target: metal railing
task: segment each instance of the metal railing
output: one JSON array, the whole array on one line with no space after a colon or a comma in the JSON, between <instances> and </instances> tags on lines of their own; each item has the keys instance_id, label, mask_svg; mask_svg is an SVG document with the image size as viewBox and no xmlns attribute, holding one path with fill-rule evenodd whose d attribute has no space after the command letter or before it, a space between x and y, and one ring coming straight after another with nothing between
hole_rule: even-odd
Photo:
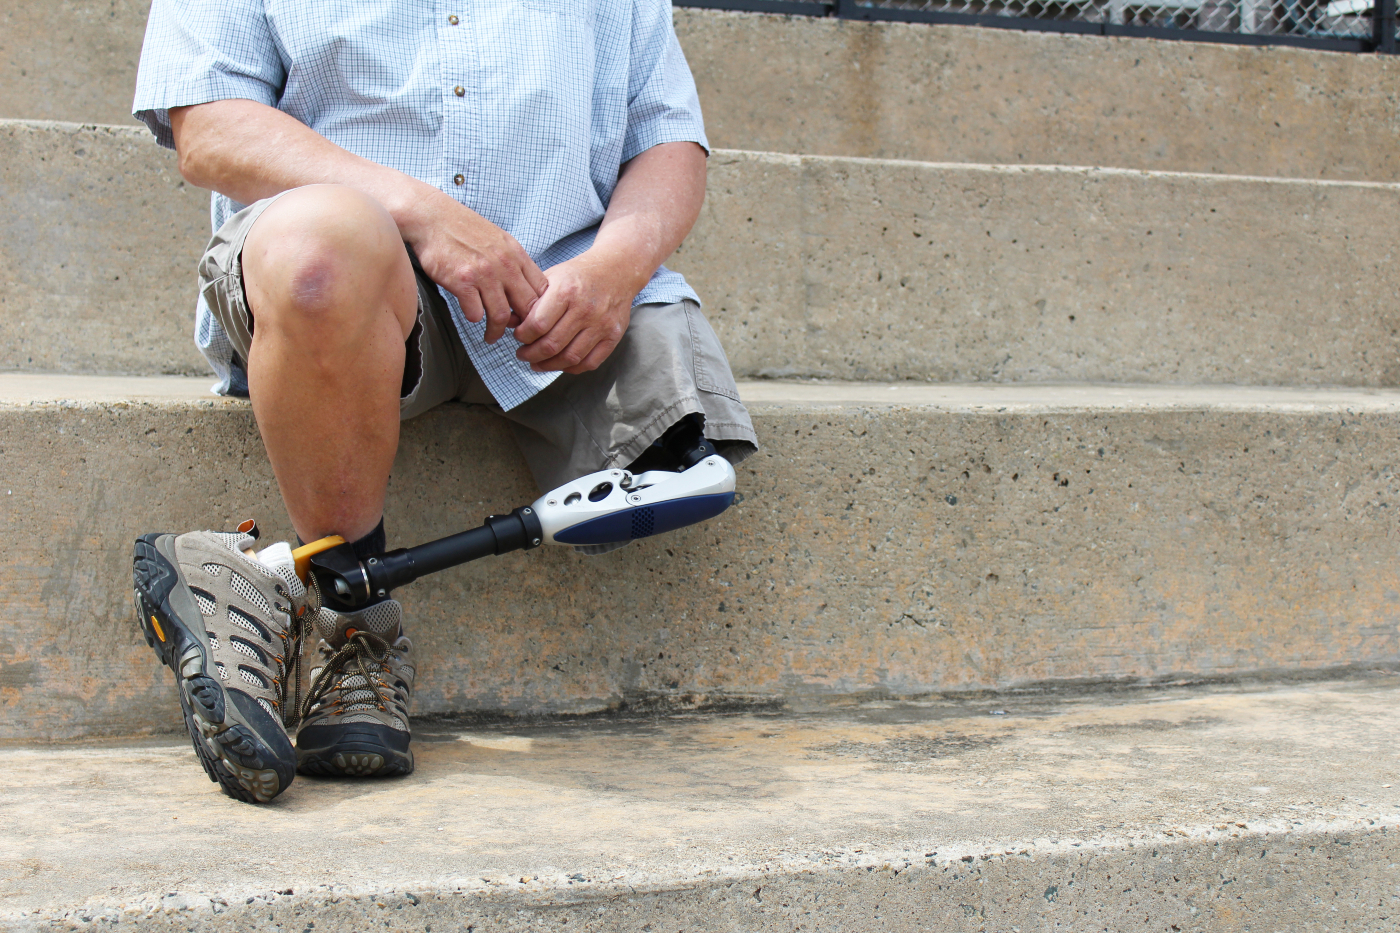
<instances>
[{"instance_id":1,"label":"metal railing","mask_svg":"<svg viewBox=\"0 0 1400 933\"><path fill-rule=\"evenodd\" d=\"M1018 29L1263 45L1290 45L1334 51L1396 53L1396 0L672 0L677 6L815 16L832 16L844 19L957 24Z\"/></svg>"}]
</instances>

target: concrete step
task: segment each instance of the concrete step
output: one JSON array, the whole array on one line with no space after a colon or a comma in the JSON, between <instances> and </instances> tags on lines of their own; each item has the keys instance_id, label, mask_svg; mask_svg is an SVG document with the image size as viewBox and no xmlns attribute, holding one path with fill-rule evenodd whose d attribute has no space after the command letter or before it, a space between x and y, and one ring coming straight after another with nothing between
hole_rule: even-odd
<instances>
[{"instance_id":1,"label":"concrete step","mask_svg":"<svg viewBox=\"0 0 1400 933\"><path fill-rule=\"evenodd\" d=\"M1392 750L1400 719L1400 690L1393 675L1302 686L872 703L780 714L579 721L529 726L416 726L417 772L405 779L351 782L299 778L272 806L253 807L223 798L204 778L184 738L0 749L0 926L8 930L365 931L564 929L616 933L668 930L1012 931L1048 929L1116 931L1392 930L1398 909L1395 862L1400 858L1400 769Z\"/></svg>"},{"instance_id":2,"label":"concrete step","mask_svg":"<svg viewBox=\"0 0 1400 933\"><path fill-rule=\"evenodd\" d=\"M709 194L700 224L670 263L693 279L740 376L892 380L1400 385L1400 314L1391 296L1400 290L1400 185L1288 180L1066 168L951 165L717 151L711 158ZM172 158L134 129L0 122L0 210L0 369L140 374L204 372L190 337L194 266L208 232L204 194L180 181Z\"/></svg>"},{"instance_id":3,"label":"concrete step","mask_svg":"<svg viewBox=\"0 0 1400 933\"><path fill-rule=\"evenodd\" d=\"M157 148L145 128L0 121L0 360L0 370L197 374L209 371L192 342L193 312L197 283L195 267L210 232L208 192L187 185L179 175L173 155Z\"/></svg>"},{"instance_id":4,"label":"concrete step","mask_svg":"<svg viewBox=\"0 0 1400 933\"><path fill-rule=\"evenodd\" d=\"M0 7L0 117L107 123L132 123L131 108L137 68L150 0L9 0Z\"/></svg>"},{"instance_id":5,"label":"concrete step","mask_svg":"<svg viewBox=\"0 0 1400 933\"><path fill-rule=\"evenodd\" d=\"M1383 56L921 25L868 23L677 8L675 24L698 84L712 142L721 148L952 162L1093 165L1288 177L1400 180L1400 156L1391 90L1400 78L1400 65ZM130 124L130 104L149 0L14 0L0 8L0 117Z\"/></svg>"},{"instance_id":6,"label":"concrete step","mask_svg":"<svg viewBox=\"0 0 1400 933\"><path fill-rule=\"evenodd\" d=\"M696 78L711 141L721 147L760 151L974 163L1093 165L1140 169L1309 178L1400 181L1400 126L1394 118L1393 88L1400 77L1400 63L1385 56L946 26L882 23L676 9L676 28Z\"/></svg>"},{"instance_id":7,"label":"concrete step","mask_svg":"<svg viewBox=\"0 0 1400 933\"><path fill-rule=\"evenodd\" d=\"M552 547L460 567L401 590L420 657L417 709L423 713L582 714L613 709L762 707L811 697L1021 689L1046 684L1212 679L1400 665L1400 605L1392 546L1400 484L1392 457L1400 420L1400 391L1134 387L795 385L767 382L742 385L765 447L740 469L740 501L721 518L596 559ZM0 535L0 739L43 739L170 730L179 725L169 676L139 637L130 606L130 541L142 531L221 528L256 515L271 541L290 533L247 403L199 395L207 381L0 376ZM391 545L414 544L458 531L537 496L503 423L482 409L452 404L406 424L386 509Z\"/></svg>"}]
</instances>

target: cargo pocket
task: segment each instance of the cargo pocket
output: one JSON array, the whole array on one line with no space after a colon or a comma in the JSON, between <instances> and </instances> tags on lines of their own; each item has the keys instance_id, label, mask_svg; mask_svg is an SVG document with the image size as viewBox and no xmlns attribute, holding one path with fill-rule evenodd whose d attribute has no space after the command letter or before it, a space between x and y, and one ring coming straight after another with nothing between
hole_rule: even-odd
<instances>
[{"instance_id":1,"label":"cargo pocket","mask_svg":"<svg viewBox=\"0 0 1400 933\"><path fill-rule=\"evenodd\" d=\"M715 332L699 308L693 301L686 300L681 303L685 311L691 341L695 381L698 389L736 401L740 400L736 383L726 356Z\"/></svg>"}]
</instances>

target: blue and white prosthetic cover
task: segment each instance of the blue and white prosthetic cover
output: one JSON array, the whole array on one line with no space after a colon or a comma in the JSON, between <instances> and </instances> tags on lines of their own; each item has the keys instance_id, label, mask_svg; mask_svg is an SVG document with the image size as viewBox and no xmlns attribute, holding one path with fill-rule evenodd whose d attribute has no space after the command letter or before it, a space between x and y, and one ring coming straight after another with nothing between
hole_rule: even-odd
<instances>
[{"instance_id":1,"label":"blue and white prosthetic cover","mask_svg":"<svg viewBox=\"0 0 1400 933\"><path fill-rule=\"evenodd\" d=\"M723 456L711 455L683 472L651 471L636 475L621 469L604 470L583 476L542 496L532 505L544 530L543 542L568 545L602 545L648 537L710 519L727 509L734 502L736 478L732 465Z\"/></svg>"}]
</instances>

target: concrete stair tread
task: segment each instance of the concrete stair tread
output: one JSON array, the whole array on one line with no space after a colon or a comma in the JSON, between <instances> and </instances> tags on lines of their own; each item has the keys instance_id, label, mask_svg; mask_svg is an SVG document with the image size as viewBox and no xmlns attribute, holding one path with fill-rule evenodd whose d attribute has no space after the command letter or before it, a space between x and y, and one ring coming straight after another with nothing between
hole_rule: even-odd
<instances>
[{"instance_id":1,"label":"concrete stair tread","mask_svg":"<svg viewBox=\"0 0 1400 933\"><path fill-rule=\"evenodd\" d=\"M1325 898L1334 925L1372 909L1376 897L1393 898L1393 863L1400 854L1400 766L1392 747L1400 722L1400 676L1378 673L1344 682L855 703L761 714L458 727L418 723L416 774L404 779L362 782L301 778L270 807L253 807L223 798L206 780L182 738L0 748L0 922L21 930L49 919L103 922L102 928L242 929L316 912L316 930L462 928L471 922L571 922L568 929L647 930L650 922L708 918L702 928L785 929L858 922L858 928L1006 929L1041 916L1071 928L1202 929L1243 914L1260 929L1286 928L1287 912ZM1309 878L1307 885L1276 884L1275 877Z\"/></svg>"},{"instance_id":2,"label":"concrete stair tread","mask_svg":"<svg viewBox=\"0 0 1400 933\"><path fill-rule=\"evenodd\" d=\"M1061 412L1143 410L1322 412L1400 413L1400 389L1375 389L1350 387L1186 386L1147 384L951 384L756 380L739 382L740 395L750 406L828 408L925 408L947 411ZM0 408L55 404L174 403L244 404L242 400L217 397L209 390L213 377L103 376L33 373L0 373Z\"/></svg>"},{"instance_id":3,"label":"concrete stair tread","mask_svg":"<svg viewBox=\"0 0 1400 933\"><path fill-rule=\"evenodd\" d=\"M571 714L620 709L756 706L805 696L898 695L1109 680L1133 683L1395 665L1400 613L1391 540L1400 485L1393 459L1400 407L1396 390L777 383L744 383L763 449L739 468L739 499L719 518L591 560L559 547L473 562L402 590L419 646L433 658L418 683L417 710L426 714L478 711ZM64 377L0 375L0 527L10 544L0 565L0 739L49 739L168 730L178 719L170 684L133 626L129 584L131 537L147 531L229 527L253 515L270 541L291 535L249 404L208 395L209 379ZM405 423L385 508L393 547L453 534L538 496L505 421L479 406L449 405Z\"/></svg>"},{"instance_id":4,"label":"concrete stair tread","mask_svg":"<svg viewBox=\"0 0 1400 933\"><path fill-rule=\"evenodd\" d=\"M1388 245L1400 238L1400 185L1180 172L923 162L716 149L710 160L707 202L696 227L668 263L693 283L741 378L821 378L845 380L1394 386L1400 383L1400 332L1391 295L1400 285ZM195 265L209 234L207 193L182 182L171 154L160 150L137 128L0 120L0 207L11 220L0 232L0 370L199 375L206 369L191 341ZM101 199L80 197L99 178Z\"/></svg>"},{"instance_id":5,"label":"concrete stair tread","mask_svg":"<svg viewBox=\"0 0 1400 933\"><path fill-rule=\"evenodd\" d=\"M762 159L773 164L824 164L838 166L911 166L972 174L1095 176L1229 182L1243 181L1285 186L1304 186L1314 190L1347 189L1400 190L1400 182L1359 179L1298 177L1272 174L1266 175L1239 172L1136 168L1107 165L1024 162L1018 163L971 161L955 161L877 156L855 156L815 153L796 153L762 149L745 149L713 147L710 158L721 161L738 158ZM51 121L22 121L4 120L0 123L22 124L58 130L74 125ZM130 134L134 128L116 125L97 125L100 129L117 134Z\"/></svg>"},{"instance_id":6,"label":"concrete stair tread","mask_svg":"<svg viewBox=\"0 0 1400 933\"><path fill-rule=\"evenodd\" d=\"M36 373L0 373L0 405L17 406L70 403L83 404L107 404L128 401L151 402L238 401L223 399L212 392L211 387L216 381L212 375L203 378L170 376L113 376Z\"/></svg>"}]
</instances>

